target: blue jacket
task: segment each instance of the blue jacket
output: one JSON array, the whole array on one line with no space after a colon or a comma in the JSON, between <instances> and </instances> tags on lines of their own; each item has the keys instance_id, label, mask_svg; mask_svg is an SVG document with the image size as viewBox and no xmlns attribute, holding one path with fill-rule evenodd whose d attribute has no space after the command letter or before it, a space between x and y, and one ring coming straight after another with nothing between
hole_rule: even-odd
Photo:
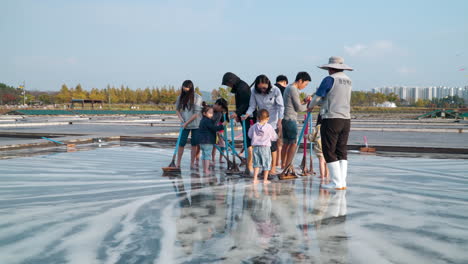
<instances>
[{"instance_id":1,"label":"blue jacket","mask_svg":"<svg viewBox=\"0 0 468 264\"><path fill-rule=\"evenodd\" d=\"M215 121L204 116L203 117L200 123L198 133L199 139L199 143L202 144L215 144L216 142L216 132L224 129L223 125L215 126Z\"/></svg>"}]
</instances>

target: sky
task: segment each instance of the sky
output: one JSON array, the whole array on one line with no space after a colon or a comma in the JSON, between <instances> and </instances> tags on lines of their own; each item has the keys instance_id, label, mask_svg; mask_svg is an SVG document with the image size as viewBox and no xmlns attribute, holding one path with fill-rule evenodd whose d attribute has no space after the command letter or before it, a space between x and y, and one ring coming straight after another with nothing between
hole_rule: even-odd
<instances>
[{"instance_id":1,"label":"sky","mask_svg":"<svg viewBox=\"0 0 468 264\"><path fill-rule=\"evenodd\" d=\"M266 74L273 83L278 74L285 74L292 82L299 71L308 71L313 79L306 92L312 93L328 73L316 67L326 63L331 55L341 56L355 71L349 73L355 90L370 90L375 87L390 85L425 86L433 85L468 86L468 0L425 1L415 0L318 1L252 0L150 0L28 0L0 0L0 37L0 82L15 86L25 82L27 90L58 91L63 83L71 87L81 84L84 89L127 86L133 89L167 85L180 86L184 80L191 79L201 90L210 91L219 87L224 72L231 71L250 84L258 74Z\"/></svg>"}]
</instances>

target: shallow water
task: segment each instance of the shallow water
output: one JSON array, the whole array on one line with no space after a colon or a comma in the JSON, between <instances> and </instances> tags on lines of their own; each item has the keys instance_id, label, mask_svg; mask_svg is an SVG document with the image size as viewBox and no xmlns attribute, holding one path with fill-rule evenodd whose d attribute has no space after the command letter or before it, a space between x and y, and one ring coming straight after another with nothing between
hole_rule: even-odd
<instances>
[{"instance_id":1,"label":"shallow water","mask_svg":"<svg viewBox=\"0 0 468 264\"><path fill-rule=\"evenodd\" d=\"M194 171L184 170L178 177L163 177L161 167L167 166L173 154L171 150L145 147L140 144L119 147L90 149L86 151L49 153L0 161L0 263L467 263L468 221L468 165L466 160L368 156L364 155L350 155L349 186L348 191L328 192L319 189L320 179L311 177L252 186L250 180L225 176L223 168L216 167L214 176L210 177ZM187 168L189 151L186 151L183 164Z\"/></svg>"}]
</instances>

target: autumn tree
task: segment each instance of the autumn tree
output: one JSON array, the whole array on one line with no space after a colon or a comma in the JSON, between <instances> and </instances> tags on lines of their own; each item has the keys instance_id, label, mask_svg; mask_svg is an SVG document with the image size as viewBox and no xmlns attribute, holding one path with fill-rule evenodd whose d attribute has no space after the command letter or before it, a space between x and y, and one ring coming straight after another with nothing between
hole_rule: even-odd
<instances>
[{"instance_id":1,"label":"autumn tree","mask_svg":"<svg viewBox=\"0 0 468 264\"><path fill-rule=\"evenodd\" d=\"M70 90L69 89L66 84L63 84L60 91L56 96L56 98L57 102L62 103L66 103L70 102L72 98L72 94Z\"/></svg>"}]
</instances>

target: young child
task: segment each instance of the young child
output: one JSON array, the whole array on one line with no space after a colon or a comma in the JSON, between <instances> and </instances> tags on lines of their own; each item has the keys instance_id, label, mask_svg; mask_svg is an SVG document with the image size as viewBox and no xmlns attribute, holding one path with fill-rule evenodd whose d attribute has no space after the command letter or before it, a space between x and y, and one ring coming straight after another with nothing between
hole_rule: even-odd
<instances>
[{"instance_id":1,"label":"young child","mask_svg":"<svg viewBox=\"0 0 468 264\"><path fill-rule=\"evenodd\" d=\"M199 129L198 133L200 146L202 153L202 158L204 173L206 174L210 173L210 163L212 159L212 154L213 146L216 142L216 135L217 131L223 130L223 125L215 125L215 121L212 120L213 114L213 108L204 104L204 106L202 109L202 119L200 122Z\"/></svg>"},{"instance_id":2,"label":"young child","mask_svg":"<svg viewBox=\"0 0 468 264\"><path fill-rule=\"evenodd\" d=\"M309 141L314 143L314 151L316 155L319 160L319 164L320 174L319 178L323 179L328 178L329 173L326 164L326 162L323 155L322 148L321 138L320 133L321 123L322 119L320 114L317 119L316 126L313 132L314 133L309 134Z\"/></svg>"},{"instance_id":3,"label":"young child","mask_svg":"<svg viewBox=\"0 0 468 264\"><path fill-rule=\"evenodd\" d=\"M218 125L222 124L225 120L224 119L224 115L226 115L226 118L229 123L228 110L228 104L226 100L222 98L220 98L216 100L214 106L213 104L213 109L214 113L212 119L216 122L214 123ZM225 143L223 139L222 135L224 131L222 130L217 132L217 140L216 145L217 145L224 151L225 147ZM215 156L216 150L217 149L213 148L212 155L212 162L214 166L215 160ZM224 163L224 161L221 154L219 156L219 163Z\"/></svg>"},{"instance_id":4,"label":"young child","mask_svg":"<svg viewBox=\"0 0 468 264\"><path fill-rule=\"evenodd\" d=\"M260 169L263 169L264 181L265 184L269 183L268 178L268 174L271 168L271 163L272 159L271 152L271 142L277 140L277 135L274 128L268 123L269 119L269 113L266 109L262 109L258 111L257 118L258 122L249 129L248 135L251 139L252 144L253 148L253 157L254 179L254 184L258 183L257 179Z\"/></svg>"}]
</instances>

